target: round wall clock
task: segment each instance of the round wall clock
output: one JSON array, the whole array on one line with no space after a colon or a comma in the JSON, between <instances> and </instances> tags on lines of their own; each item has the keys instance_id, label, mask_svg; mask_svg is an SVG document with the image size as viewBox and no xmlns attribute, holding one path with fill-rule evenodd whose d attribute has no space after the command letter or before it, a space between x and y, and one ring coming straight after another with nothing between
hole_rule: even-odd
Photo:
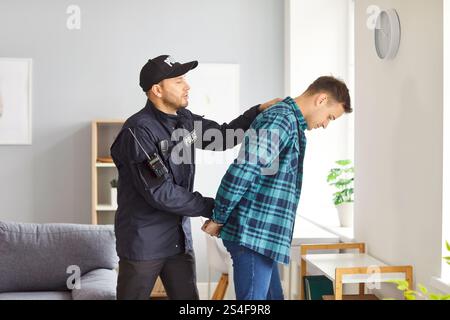
<instances>
[{"instance_id":1,"label":"round wall clock","mask_svg":"<svg viewBox=\"0 0 450 320\"><path fill-rule=\"evenodd\" d=\"M395 58L399 49L401 36L401 29L400 20L396 10L390 9L391 10L381 11L378 17L376 22L375 35L375 46L377 54L380 59L391 59Z\"/></svg>"}]
</instances>

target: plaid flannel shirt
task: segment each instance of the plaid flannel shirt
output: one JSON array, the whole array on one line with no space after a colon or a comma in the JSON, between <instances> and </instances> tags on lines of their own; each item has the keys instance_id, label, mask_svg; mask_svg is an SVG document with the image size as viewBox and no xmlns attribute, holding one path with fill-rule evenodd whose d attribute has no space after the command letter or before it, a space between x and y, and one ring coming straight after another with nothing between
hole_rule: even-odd
<instances>
[{"instance_id":1,"label":"plaid flannel shirt","mask_svg":"<svg viewBox=\"0 0 450 320\"><path fill-rule=\"evenodd\" d=\"M281 263L289 263L291 243L296 214L302 186L303 161L305 152L306 140L304 130L308 127L299 108L291 97L287 97L281 102L262 112L254 121L245 135L238 157L230 166L222 180L216 196L215 205L212 217L216 222L224 224L220 233L221 239L233 241Z\"/></svg>"}]
</instances>

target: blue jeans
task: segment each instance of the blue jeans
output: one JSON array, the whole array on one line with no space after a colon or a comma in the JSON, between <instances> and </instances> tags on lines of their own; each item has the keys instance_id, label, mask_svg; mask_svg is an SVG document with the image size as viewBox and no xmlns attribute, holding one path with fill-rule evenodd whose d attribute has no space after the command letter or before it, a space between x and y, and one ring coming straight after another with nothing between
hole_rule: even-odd
<instances>
[{"instance_id":1,"label":"blue jeans","mask_svg":"<svg viewBox=\"0 0 450 320\"><path fill-rule=\"evenodd\" d=\"M278 263L271 259L239 244L234 242L223 240L224 245L229 252L233 261L234 283L237 300L284 300L278 268Z\"/></svg>"}]
</instances>

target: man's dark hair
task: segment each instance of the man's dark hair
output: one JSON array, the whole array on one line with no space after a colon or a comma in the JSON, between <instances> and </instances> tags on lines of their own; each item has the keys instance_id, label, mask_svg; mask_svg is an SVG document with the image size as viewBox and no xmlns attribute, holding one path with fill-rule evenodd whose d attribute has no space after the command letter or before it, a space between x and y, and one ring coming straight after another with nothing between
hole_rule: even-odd
<instances>
[{"instance_id":1,"label":"man's dark hair","mask_svg":"<svg viewBox=\"0 0 450 320\"><path fill-rule=\"evenodd\" d=\"M351 101L348 88L344 82L338 79L331 76L322 76L317 79L310 85L306 91L310 95L319 93L324 92L330 95L332 99L339 103L343 104L345 112L350 114L353 110L351 107Z\"/></svg>"}]
</instances>

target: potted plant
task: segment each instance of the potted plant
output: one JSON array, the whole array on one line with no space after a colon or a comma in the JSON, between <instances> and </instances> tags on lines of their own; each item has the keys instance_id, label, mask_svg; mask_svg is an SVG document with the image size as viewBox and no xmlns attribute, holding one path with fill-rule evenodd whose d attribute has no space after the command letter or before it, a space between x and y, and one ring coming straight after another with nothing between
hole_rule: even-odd
<instances>
[{"instance_id":1,"label":"potted plant","mask_svg":"<svg viewBox=\"0 0 450 320\"><path fill-rule=\"evenodd\" d=\"M118 180L116 179L114 179L110 181L111 189L111 206L113 207L117 207L117 194Z\"/></svg>"},{"instance_id":2,"label":"potted plant","mask_svg":"<svg viewBox=\"0 0 450 320\"><path fill-rule=\"evenodd\" d=\"M332 195L334 196L333 201L338 211L339 219L341 227L351 227L353 224L353 199L354 189L353 185L354 179L354 168L352 165L351 160L340 160L335 162L340 167L336 168L332 168L328 174L327 181L330 185L336 188L338 190Z\"/></svg>"}]
</instances>

